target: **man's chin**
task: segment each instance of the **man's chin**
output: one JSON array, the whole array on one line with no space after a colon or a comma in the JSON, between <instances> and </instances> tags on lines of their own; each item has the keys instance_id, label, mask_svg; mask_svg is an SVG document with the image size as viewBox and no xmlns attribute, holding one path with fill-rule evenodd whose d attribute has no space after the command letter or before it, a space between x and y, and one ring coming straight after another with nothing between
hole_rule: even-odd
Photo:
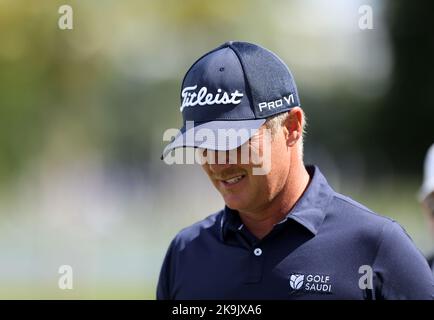
<instances>
[{"instance_id":1,"label":"man's chin","mask_svg":"<svg viewBox=\"0 0 434 320\"><path fill-rule=\"evenodd\" d=\"M234 200L236 199L224 199L225 201L225 205L229 208L233 210L240 211L246 211L246 208L248 208L248 206L245 202L240 200L241 199Z\"/></svg>"}]
</instances>

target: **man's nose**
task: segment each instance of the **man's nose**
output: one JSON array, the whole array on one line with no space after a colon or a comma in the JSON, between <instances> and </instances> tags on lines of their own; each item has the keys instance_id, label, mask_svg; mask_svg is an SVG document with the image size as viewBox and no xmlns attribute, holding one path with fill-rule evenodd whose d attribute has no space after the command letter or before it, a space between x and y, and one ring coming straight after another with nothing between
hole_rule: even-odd
<instances>
[{"instance_id":1,"label":"man's nose","mask_svg":"<svg viewBox=\"0 0 434 320\"><path fill-rule=\"evenodd\" d=\"M232 166L233 166L233 164L225 163L223 164L216 163L212 164L209 164L209 168L211 172L215 173L219 173L223 171Z\"/></svg>"},{"instance_id":2,"label":"man's nose","mask_svg":"<svg viewBox=\"0 0 434 320\"><path fill-rule=\"evenodd\" d=\"M235 164L236 164L236 160L230 152L231 151L211 151L207 150L207 161L211 170L215 172L218 172L224 170L229 167Z\"/></svg>"}]
</instances>

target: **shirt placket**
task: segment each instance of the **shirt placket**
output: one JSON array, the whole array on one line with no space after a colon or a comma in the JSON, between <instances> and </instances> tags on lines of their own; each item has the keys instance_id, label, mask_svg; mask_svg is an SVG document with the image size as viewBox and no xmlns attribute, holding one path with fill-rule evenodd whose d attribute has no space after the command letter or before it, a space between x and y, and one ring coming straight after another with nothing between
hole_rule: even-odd
<instances>
[{"instance_id":1,"label":"shirt placket","mask_svg":"<svg viewBox=\"0 0 434 320\"><path fill-rule=\"evenodd\" d=\"M247 263L244 284L250 284L258 283L262 280L265 257L265 253L262 241L259 241L252 236L248 231L242 228L238 230L238 235L240 239L244 244L246 249L248 250L247 259Z\"/></svg>"}]
</instances>

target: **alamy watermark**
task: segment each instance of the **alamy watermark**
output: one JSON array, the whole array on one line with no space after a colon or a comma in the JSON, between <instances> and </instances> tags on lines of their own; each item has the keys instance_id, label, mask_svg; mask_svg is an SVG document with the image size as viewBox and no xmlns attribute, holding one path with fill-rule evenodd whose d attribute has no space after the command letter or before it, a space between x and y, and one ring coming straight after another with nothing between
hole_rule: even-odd
<instances>
[{"instance_id":1,"label":"alamy watermark","mask_svg":"<svg viewBox=\"0 0 434 320\"><path fill-rule=\"evenodd\" d=\"M71 266L69 265L61 265L58 270L58 273L62 275L58 278L58 285L59 289L64 290L72 290L73 288L73 270Z\"/></svg>"},{"instance_id":2,"label":"alamy watermark","mask_svg":"<svg viewBox=\"0 0 434 320\"><path fill-rule=\"evenodd\" d=\"M372 30L374 27L373 15L373 11L372 6L364 4L366 5L361 5L358 10L358 12L360 15L358 22L359 29L364 30Z\"/></svg>"},{"instance_id":3,"label":"alamy watermark","mask_svg":"<svg viewBox=\"0 0 434 320\"><path fill-rule=\"evenodd\" d=\"M166 154L164 158L165 163L169 165L176 164L231 164L249 164L253 166L252 171L252 175L265 175L269 173L271 169L271 146L272 134L270 129L262 128L259 132L258 130L242 128L236 129L222 129L212 130L208 128L195 128L194 121L187 121L185 134L181 137L179 129L167 129L163 134L163 141L175 141L179 147ZM186 149L180 146L194 146L194 149ZM230 146L237 146L234 149ZM229 148L229 151L224 151Z\"/></svg>"},{"instance_id":4,"label":"alamy watermark","mask_svg":"<svg viewBox=\"0 0 434 320\"><path fill-rule=\"evenodd\" d=\"M69 5L63 5L58 8L58 13L62 15L58 18L58 25L59 29L64 30L72 30L73 28L73 10L71 6Z\"/></svg>"},{"instance_id":5,"label":"alamy watermark","mask_svg":"<svg viewBox=\"0 0 434 320\"><path fill-rule=\"evenodd\" d=\"M361 290L365 290L367 289L372 290L373 288L373 270L371 266L367 265L363 265L359 267L358 273L363 275L359 278L359 280L358 285Z\"/></svg>"}]
</instances>

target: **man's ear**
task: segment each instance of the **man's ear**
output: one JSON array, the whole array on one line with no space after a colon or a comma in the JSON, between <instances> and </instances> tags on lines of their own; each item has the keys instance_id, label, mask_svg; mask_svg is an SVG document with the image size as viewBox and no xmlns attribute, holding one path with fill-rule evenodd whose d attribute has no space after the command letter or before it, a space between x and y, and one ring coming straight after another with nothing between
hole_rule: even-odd
<instances>
[{"instance_id":1,"label":"man's ear","mask_svg":"<svg viewBox=\"0 0 434 320\"><path fill-rule=\"evenodd\" d=\"M303 113L301 108L299 107L295 107L288 111L289 115L285 121L284 125L285 129L285 137L287 141L287 146L291 147L301 138L303 129L302 127L303 119Z\"/></svg>"}]
</instances>

